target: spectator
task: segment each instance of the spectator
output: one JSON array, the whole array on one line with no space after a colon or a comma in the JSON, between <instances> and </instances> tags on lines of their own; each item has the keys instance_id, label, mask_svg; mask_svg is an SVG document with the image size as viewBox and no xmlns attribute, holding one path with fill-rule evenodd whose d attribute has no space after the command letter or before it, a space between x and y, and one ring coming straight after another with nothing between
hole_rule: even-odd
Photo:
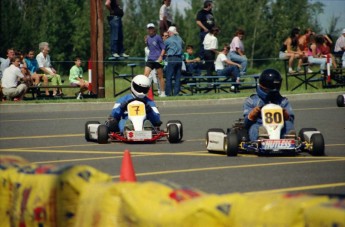
<instances>
[{"instance_id":1,"label":"spectator","mask_svg":"<svg viewBox=\"0 0 345 227\"><path fill-rule=\"evenodd\" d=\"M153 83L154 84L156 85L158 94L159 95L161 94L159 84L158 82L156 69L153 69L150 73L148 77ZM145 62L147 62L150 50L149 52L149 50L147 46L147 37L149 36L145 35L144 38L145 45L146 45L144 49L145 55Z\"/></svg>"},{"instance_id":2,"label":"spectator","mask_svg":"<svg viewBox=\"0 0 345 227\"><path fill-rule=\"evenodd\" d=\"M176 96L179 94L180 88L180 82L182 63L183 47L184 43L180 36L179 36L175 26L171 26L168 30L169 38L164 41L165 46L165 50L164 52L167 56L166 61L167 59L166 74L166 87L165 91L167 96L171 96L172 95ZM173 92L172 91L172 81L174 77L175 82Z\"/></svg>"},{"instance_id":3,"label":"spectator","mask_svg":"<svg viewBox=\"0 0 345 227\"><path fill-rule=\"evenodd\" d=\"M214 17L212 11L213 5L213 1L209 0L206 0L204 3L203 9L200 10L197 14L196 18L196 22L198 26L200 29L199 35L200 43L200 50L199 55L202 60L204 60L204 44L203 44L205 36L208 34L215 25L215 22Z\"/></svg>"},{"instance_id":4,"label":"spectator","mask_svg":"<svg viewBox=\"0 0 345 227\"><path fill-rule=\"evenodd\" d=\"M163 0L162 5L159 12L159 18L160 22L159 24L160 34L161 36L167 31L170 26L172 26L173 20L171 9L170 4L171 6L171 0Z\"/></svg>"},{"instance_id":5,"label":"spectator","mask_svg":"<svg viewBox=\"0 0 345 227\"><path fill-rule=\"evenodd\" d=\"M123 31L122 18L124 14L123 10L120 6L120 0L106 0L105 4L107 9L109 10L110 14L107 18L110 26L110 45L111 53L112 57L113 57L117 58L121 56L126 58L130 56L124 53L123 36Z\"/></svg>"},{"instance_id":6,"label":"spectator","mask_svg":"<svg viewBox=\"0 0 345 227\"><path fill-rule=\"evenodd\" d=\"M245 34L244 30L240 29L238 29L230 44L230 51L228 55L228 58L232 60L234 62L241 64L241 74L245 74L247 70L247 65L248 61L244 50L244 45L242 41Z\"/></svg>"},{"instance_id":7,"label":"spectator","mask_svg":"<svg viewBox=\"0 0 345 227\"><path fill-rule=\"evenodd\" d=\"M302 56L307 57L308 47L308 46L310 42L310 36L315 34L310 27L305 30L305 33L298 38L298 45L299 51L304 55Z\"/></svg>"},{"instance_id":8,"label":"spectator","mask_svg":"<svg viewBox=\"0 0 345 227\"><path fill-rule=\"evenodd\" d=\"M235 79L232 81L236 81L236 83L239 83L240 81L240 71L241 65L228 59L227 57L227 53L228 55L230 49L228 45L226 44L223 49L224 50L220 51L214 64L215 64L215 69L217 73L218 76L222 76L231 77L231 76Z\"/></svg>"},{"instance_id":9,"label":"spectator","mask_svg":"<svg viewBox=\"0 0 345 227\"><path fill-rule=\"evenodd\" d=\"M159 82L160 92L160 97L166 97L165 90L165 84L163 76L163 65L161 64L163 59L164 51L165 46L161 37L157 34L156 33L155 26L153 23L149 23L148 25L147 23L147 32L148 34L146 42L147 46L149 50L148 60L147 61L145 67L144 75L148 77L149 77L150 73L153 69L157 69L156 70Z\"/></svg>"},{"instance_id":10,"label":"spectator","mask_svg":"<svg viewBox=\"0 0 345 227\"><path fill-rule=\"evenodd\" d=\"M324 39L322 35L317 35L315 36L311 36L311 43L309 44L308 55L308 62L311 64L319 64L320 66L320 70L321 74L323 74L326 67L327 60L325 55L322 55L321 48L323 47L324 43Z\"/></svg>"},{"instance_id":11,"label":"spectator","mask_svg":"<svg viewBox=\"0 0 345 227\"><path fill-rule=\"evenodd\" d=\"M44 84L48 84L48 78L44 75L46 74L38 74L37 72L39 69L38 63L35 57L35 51L33 50L29 50L25 58L24 59L26 66L26 67L29 71L34 81L34 85L38 86L40 83L41 78L43 80ZM48 89L46 89L46 93L49 93Z\"/></svg>"},{"instance_id":12,"label":"spectator","mask_svg":"<svg viewBox=\"0 0 345 227\"><path fill-rule=\"evenodd\" d=\"M41 51L36 57L36 59L38 63L39 68L45 75L48 79L49 80L51 80L52 85L62 85L61 77L52 66L49 54L50 48L49 49L49 44L46 42L41 42L39 45L39 50ZM61 88L57 90L60 92L58 93L56 88L53 88L53 96L62 96L63 94ZM46 95L49 96L49 93L46 89ZM44 85L49 85L45 83Z\"/></svg>"},{"instance_id":13,"label":"spectator","mask_svg":"<svg viewBox=\"0 0 345 227\"><path fill-rule=\"evenodd\" d=\"M163 33L162 38L164 42L168 37L169 39L169 35L167 31Z\"/></svg>"},{"instance_id":14,"label":"spectator","mask_svg":"<svg viewBox=\"0 0 345 227\"><path fill-rule=\"evenodd\" d=\"M214 68L214 62L216 59L216 55L218 52L218 42L217 35L219 34L220 30L216 25L215 27L211 28L210 32L206 35L203 43L205 51L204 52L205 67L207 72L207 76L211 76L213 74Z\"/></svg>"},{"instance_id":15,"label":"spectator","mask_svg":"<svg viewBox=\"0 0 345 227\"><path fill-rule=\"evenodd\" d=\"M25 78L25 83L27 86L28 87L32 86L37 79L38 78L33 78L30 73L28 69L27 68L26 63L24 59L24 54L20 51L16 51L15 55L19 57L20 59L20 65L19 67L21 71Z\"/></svg>"},{"instance_id":16,"label":"spectator","mask_svg":"<svg viewBox=\"0 0 345 227\"><path fill-rule=\"evenodd\" d=\"M200 75L200 59L199 57L195 57L194 53L194 49L192 45L188 45L187 44L186 51L184 54L184 60L186 67L186 71L188 75Z\"/></svg>"},{"instance_id":17,"label":"spectator","mask_svg":"<svg viewBox=\"0 0 345 227\"><path fill-rule=\"evenodd\" d=\"M77 99L79 99L83 98L83 95L86 90L91 90L89 82L83 79L83 70L81 66L82 62L81 58L80 57L76 57L75 60L75 65L71 67L69 77L69 81L72 86L75 86L80 87L80 90L77 94L76 92Z\"/></svg>"},{"instance_id":18,"label":"spectator","mask_svg":"<svg viewBox=\"0 0 345 227\"><path fill-rule=\"evenodd\" d=\"M342 31L342 33L337 40L335 44L334 51L334 55L342 58L342 67L345 68L345 27Z\"/></svg>"},{"instance_id":19,"label":"spectator","mask_svg":"<svg viewBox=\"0 0 345 227\"><path fill-rule=\"evenodd\" d=\"M246 99L243 107L244 109L244 126L248 129L250 141L255 141L260 137L267 136L267 130L262 125L261 108L265 105L269 103L273 103L278 105L283 108L284 125L281 132L282 138L285 135L296 135L294 128L294 114L291 106L287 98L281 96L280 91L282 80L281 76L279 72L273 69L265 69L261 74L259 78L259 85L257 88L257 94L253 95Z\"/></svg>"},{"instance_id":20,"label":"spectator","mask_svg":"<svg viewBox=\"0 0 345 227\"><path fill-rule=\"evenodd\" d=\"M337 67L336 61L334 56L331 52L332 47L333 45L333 41L330 34L326 34L322 36L324 37L324 43L322 47L321 46L321 51L322 55L328 56L329 54L329 56L332 60L332 64L334 68L338 68Z\"/></svg>"},{"instance_id":21,"label":"spectator","mask_svg":"<svg viewBox=\"0 0 345 227\"><path fill-rule=\"evenodd\" d=\"M297 72L292 69L293 65L293 63L296 58L300 58L302 55L297 48L298 48L298 41L300 29L298 28L293 28L291 32L289 37L285 39L285 40L280 50L279 54L279 58L282 59L288 59L288 73L295 73ZM302 61L300 61L298 63L298 67L296 68L301 68Z\"/></svg>"},{"instance_id":22,"label":"spectator","mask_svg":"<svg viewBox=\"0 0 345 227\"><path fill-rule=\"evenodd\" d=\"M20 57L16 56L17 57L11 58L11 62L12 64L4 70L3 75L2 82L1 87L2 85L2 91L4 96L11 100L12 99L15 101L19 101L23 99L25 94L27 90L27 86L23 83L18 84L18 79L23 79L26 83L26 79L22 73L19 67L21 62Z\"/></svg>"},{"instance_id":23,"label":"spectator","mask_svg":"<svg viewBox=\"0 0 345 227\"><path fill-rule=\"evenodd\" d=\"M110 117L106 123L106 124L111 132L119 132L124 133L125 129L133 130L133 124L128 120L127 105L134 100L139 100L145 103L146 119L143 124L144 130L146 127L151 128L154 126L161 126L160 114L155 104L152 100L147 97L147 94L149 90L151 85L151 81L146 76L142 75L136 75L131 82L131 94L128 94L120 98L116 101L111 113Z\"/></svg>"},{"instance_id":24,"label":"spectator","mask_svg":"<svg viewBox=\"0 0 345 227\"><path fill-rule=\"evenodd\" d=\"M7 58L5 59L0 57L0 79L2 78L2 74L6 68L10 66L11 60L12 59L15 57L15 52L13 48L9 48L8 50L7 48L7 56L6 54Z\"/></svg>"}]
</instances>

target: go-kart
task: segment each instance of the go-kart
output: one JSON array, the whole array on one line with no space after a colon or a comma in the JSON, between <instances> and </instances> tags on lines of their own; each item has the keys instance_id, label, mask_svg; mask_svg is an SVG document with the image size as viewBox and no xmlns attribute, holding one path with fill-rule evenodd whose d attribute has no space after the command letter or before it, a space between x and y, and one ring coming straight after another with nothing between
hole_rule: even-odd
<instances>
[{"instance_id":1,"label":"go-kart","mask_svg":"<svg viewBox=\"0 0 345 227\"><path fill-rule=\"evenodd\" d=\"M296 155L302 152L307 152L314 156L321 156L325 155L325 148L323 135L316 128L302 128L296 136L296 133L286 135L281 139L281 130L284 125L283 111L281 107L275 104L268 104L262 107L261 113L263 124L267 132L264 136L259 135L258 139L254 141L250 141L247 129L244 126L244 119L240 119L236 121L232 128L228 128L226 134L222 128L209 129L206 134L206 147L209 152L213 153L225 152L229 156L237 156L238 153L253 153L259 155L272 155L277 154L284 155Z\"/></svg>"},{"instance_id":2,"label":"go-kart","mask_svg":"<svg viewBox=\"0 0 345 227\"><path fill-rule=\"evenodd\" d=\"M124 133L118 132L111 132L106 124L101 124L97 121L90 121L86 122L85 127L85 137L86 141L93 141L102 144L108 143L109 139L112 142L120 141L129 143L134 142L140 142L151 143L159 140L165 136L170 143L178 143L182 140L183 134L183 127L181 121L177 120L171 120L166 123L166 130L161 130L159 126L144 127L144 121L146 121L146 111L145 104L143 100L133 100L127 104L128 121L132 121L133 128L129 129L125 127Z\"/></svg>"}]
</instances>

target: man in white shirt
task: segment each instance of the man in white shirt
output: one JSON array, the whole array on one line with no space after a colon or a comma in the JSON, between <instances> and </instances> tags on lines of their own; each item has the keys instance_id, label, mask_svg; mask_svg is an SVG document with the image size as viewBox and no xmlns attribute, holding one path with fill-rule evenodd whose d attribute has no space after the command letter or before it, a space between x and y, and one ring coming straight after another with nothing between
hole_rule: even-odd
<instances>
[{"instance_id":1,"label":"man in white shirt","mask_svg":"<svg viewBox=\"0 0 345 227\"><path fill-rule=\"evenodd\" d=\"M241 65L237 63L233 62L227 58L227 55L230 49L228 45L224 45L224 47L222 51L220 52L219 53L215 62L215 69L217 73L218 76L224 76L229 77L234 76L232 77L236 78L236 82L239 83L240 81L240 73L239 69L241 68Z\"/></svg>"},{"instance_id":2,"label":"man in white shirt","mask_svg":"<svg viewBox=\"0 0 345 227\"><path fill-rule=\"evenodd\" d=\"M1 83L3 95L9 99L14 99L14 101L18 101L22 100L27 90L27 86L23 83L22 83L18 85L18 80L21 79L26 80L19 67L21 62L20 57L13 57L11 61L12 64L4 70L2 80L2 85Z\"/></svg>"},{"instance_id":3,"label":"man in white shirt","mask_svg":"<svg viewBox=\"0 0 345 227\"><path fill-rule=\"evenodd\" d=\"M220 29L216 26L211 29L211 30L205 37L203 42L204 48L204 53L205 67L207 71L207 76L211 76L213 71L214 71L214 62L216 58L216 54L218 53L218 40L216 36L217 36L220 31Z\"/></svg>"},{"instance_id":4,"label":"man in white shirt","mask_svg":"<svg viewBox=\"0 0 345 227\"><path fill-rule=\"evenodd\" d=\"M0 80L2 77L2 75L5 69L10 66L11 60L12 59L14 58L15 54L15 52L13 48L9 48L8 50L7 48L7 57L5 60L4 58L0 58Z\"/></svg>"},{"instance_id":5,"label":"man in white shirt","mask_svg":"<svg viewBox=\"0 0 345 227\"><path fill-rule=\"evenodd\" d=\"M338 38L335 44L334 50L334 54L337 56L342 56L342 67L345 68L345 27L342 31L342 35Z\"/></svg>"}]
</instances>

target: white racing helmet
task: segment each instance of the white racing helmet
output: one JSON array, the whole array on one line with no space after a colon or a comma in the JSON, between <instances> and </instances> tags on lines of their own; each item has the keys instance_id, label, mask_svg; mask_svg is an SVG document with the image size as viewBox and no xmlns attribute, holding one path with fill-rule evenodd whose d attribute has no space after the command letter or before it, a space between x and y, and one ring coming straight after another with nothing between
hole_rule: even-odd
<instances>
[{"instance_id":1,"label":"white racing helmet","mask_svg":"<svg viewBox=\"0 0 345 227\"><path fill-rule=\"evenodd\" d=\"M137 75L132 79L131 86L131 90L134 95L139 98L144 98L148 92L150 88L151 84L151 82L149 78L144 75Z\"/></svg>"}]
</instances>

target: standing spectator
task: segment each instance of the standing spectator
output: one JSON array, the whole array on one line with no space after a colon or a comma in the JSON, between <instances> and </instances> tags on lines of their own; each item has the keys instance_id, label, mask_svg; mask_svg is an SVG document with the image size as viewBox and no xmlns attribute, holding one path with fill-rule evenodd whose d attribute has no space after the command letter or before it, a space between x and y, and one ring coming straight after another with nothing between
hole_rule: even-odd
<instances>
[{"instance_id":1,"label":"standing spectator","mask_svg":"<svg viewBox=\"0 0 345 227\"><path fill-rule=\"evenodd\" d=\"M197 13L196 22L200 29L199 35L200 43L200 51L199 55L202 60L204 60L204 44L203 44L205 36L208 34L215 25L215 22L214 17L212 11L213 3L214 2L210 0L206 0L204 3L203 9L202 9Z\"/></svg>"},{"instance_id":2,"label":"standing spectator","mask_svg":"<svg viewBox=\"0 0 345 227\"><path fill-rule=\"evenodd\" d=\"M179 36L175 26L171 26L168 30L169 38L164 41L165 47L165 49L164 54L165 52L167 56L166 77L166 95L169 96L173 95L175 96L179 94L180 88L180 82L182 63L183 47L184 43L180 36ZM172 94L172 81L173 77L175 80L174 88Z\"/></svg>"},{"instance_id":3,"label":"standing spectator","mask_svg":"<svg viewBox=\"0 0 345 227\"><path fill-rule=\"evenodd\" d=\"M293 28L291 32L289 37L285 39L285 40L280 50L279 54L279 58L282 59L288 59L288 73L295 73L297 72L292 69L293 65L294 59L299 58L303 55L298 51L298 41L300 29L298 28ZM299 61L298 66L297 68L301 68L301 65L302 61Z\"/></svg>"},{"instance_id":4,"label":"standing spectator","mask_svg":"<svg viewBox=\"0 0 345 227\"><path fill-rule=\"evenodd\" d=\"M216 26L212 28L211 29L207 35L206 35L203 43L205 51L204 52L205 67L207 72L207 76L211 76L213 74L214 68L214 62L216 59L216 55L218 52L218 40L216 36L217 36L220 31L220 29Z\"/></svg>"},{"instance_id":5,"label":"standing spectator","mask_svg":"<svg viewBox=\"0 0 345 227\"><path fill-rule=\"evenodd\" d=\"M120 6L120 0L106 0L105 4L107 9L109 10L110 14L107 18L110 26L110 43L111 55L116 58L120 57L120 56L124 57L128 57L130 56L124 53L123 36L123 31L122 18L124 14L123 10Z\"/></svg>"},{"instance_id":6,"label":"standing spectator","mask_svg":"<svg viewBox=\"0 0 345 227\"><path fill-rule=\"evenodd\" d=\"M342 31L342 33L338 39L337 40L335 44L334 51L334 55L338 57L342 57L342 67L345 68L345 27Z\"/></svg>"},{"instance_id":7,"label":"standing spectator","mask_svg":"<svg viewBox=\"0 0 345 227\"><path fill-rule=\"evenodd\" d=\"M240 71L241 65L228 59L227 57L227 53L228 55L230 49L228 45L226 44L224 47L222 51L220 51L214 64L215 64L215 69L217 73L218 76L224 76L229 77L233 76L235 79L236 83L239 83L240 81Z\"/></svg>"},{"instance_id":8,"label":"standing spectator","mask_svg":"<svg viewBox=\"0 0 345 227\"><path fill-rule=\"evenodd\" d=\"M49 54L50 49L49 47L49 43L45 42L41 42L40 44L39 42L39 48L41 52L36 56L36 59L38 63L39 68L52 83L52 85L62 85L61 77L52 66ZM59 93L57 93L57 89L53 87L53 96L63 95L61 88L59 89ZM46 95L49 96L49 92L50 91L46 90ZM49 85L45 83L44 85Z\"/></svg>"},{"instance_id":9,"label":"standing spectator","mask_svg":"<svg viewBox=\"0 0 345 227\"><path fill-rule=\"evenodd\" d=\"M200 59L199 57L195 57L194 52L194 47L191 45L187 45L186 50L186 51L184 54L184 60L186 67L186 71L188 75L200 75Z\"/></svg>"},{"instance_id":10,"label":"standing spectator","mask_svg":"<svg viewBox=\"0 0 345 227\"><path fill-rule=\"evenodd\" d=\"M148 77L149 77L150 73L153 69L156 69L157 74L159 81L160 95L158 96L162 97L166 97L165 90L165 84L163 76L163 65L161 64L163 59L164 52L165 46L162 39L160 35L156 34L155 26L153 23L149 23L148 25L147 23L147 30L148 34L146 42L147 46L149 50L148 60L147 61L145 67L144 75Z\"/></svg>"},{"instance_id":11,"label":"standing spectator","mask_svg":"<svg viewBox=\"0 0 345 227\"><path fill-rule=\"evenodd\" d=\"M29 50L25 58L24 59L26 66L26 67L29 71L34 81L34 85L39 85L41 79L43 80L45 84L48 84L48 78L44 75L46 74L38 74L37 72L39 69L38 63L35 57L35 51L33 50ZM47 91L49 90L47 89L46 89Z\"/></svg>"},{"instance_id":12,"label":"standing spectator","mask_svg":"<svg viewBox=\"0 0 345 227\"><path fill-rule=\"evenodd\" d=\"M245 33L244 30L240 29L238 29L230 44L230 51L228 55L229 60L230 59L234 62L241 64L241 74L245 74L247 70L247 65L248 61L244 50L244 45L242 41L244 37Z\"/></svg>"},{"instance_id":13,"label":"standing spectator","mask_svg":"<svg viewBox=\"0 0 345 227\"><path fill-rule=\"evenodd\" d=\"M171 6L171 0L163 0L162 5L159 12L159 16L160 24L159 22L160 35L162 36L164 32L166 32L171 25L172 25L173 21L173 19L170 4Z\"/></svg>"},{"instance_id":14,"label":"standing spectator","mask_svg":"<svg viewBox=\"0 0 345 227\"><path fill-rule=\"evenodd\" d=\"M0 71L0 79L2 78L2 74L6 68L10 66L11 60L12 59L14 58L15 54L15 52L13 48L9 48L8 50L7 48L7 56L6 54L7 58L6 59L2 58L0 58L0 62L1 66Z\"/></svg>"},{"instance_id":15,"label":"standing spectator","mask_svg":"<svg viewBox=\"0 0 345 227\"><path fill-rule=\"evenodd\" d=\"M87 90L88 90L90 85L89 82L83 79L83 70L81 66L82 62L81 58L80 57L76 57L75 60L75 65L70 69L69 80L69 81L72 86L76 86L80 87L80 91L76 94L77 98L78 99L84 98L83 97L83 93Z\"/></svg>"},{"instance_id":16,"label":"standing spectator","mask_svg":"<svg viewBox=\"0 0 345 227\"><path fill-rule=\"evenodd\" d=\"M18 84L18 80L21 79L26 80L19 67L21 62L20 57L13 57L15 58L11 58L11 65L5 69L3 73L2 84L1 83L3 95L9 99L14 99L14 101L18 101L22 100L27 90L27 86L23 83Z\"/></svg>"}]
</instances>

